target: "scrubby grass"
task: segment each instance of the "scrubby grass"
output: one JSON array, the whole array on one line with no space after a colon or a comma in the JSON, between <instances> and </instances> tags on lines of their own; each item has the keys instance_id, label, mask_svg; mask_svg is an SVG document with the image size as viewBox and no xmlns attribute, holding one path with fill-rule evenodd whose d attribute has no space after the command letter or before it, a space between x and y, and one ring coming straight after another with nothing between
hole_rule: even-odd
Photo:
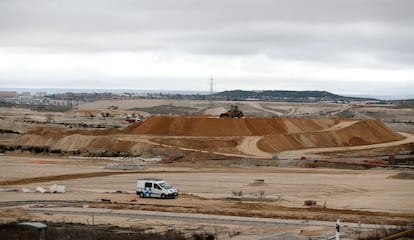
<instances>
[{"instance_id":1,"label":"scrubby grass","mask_svg":"<svg viewBox=\"0 0 414 240\"><path fill-rule=\"evenodd\" d=\"M68 223L46 223L48 226L45 232L45 240L64 240L71 239L94 240L134 240L138 239L143 240L149 239L170 240L211 240L215 239L214 234L208 233L194 233L190 236L178 231L172 230L162 233L146 233L143 229L131 228L123 228L106 225L88 225ZM0 224L0 239L13 239L18 240L35 239L39 239L39 231L20 226L18 227L16 223Z\"/></svg>"}]
</instances>

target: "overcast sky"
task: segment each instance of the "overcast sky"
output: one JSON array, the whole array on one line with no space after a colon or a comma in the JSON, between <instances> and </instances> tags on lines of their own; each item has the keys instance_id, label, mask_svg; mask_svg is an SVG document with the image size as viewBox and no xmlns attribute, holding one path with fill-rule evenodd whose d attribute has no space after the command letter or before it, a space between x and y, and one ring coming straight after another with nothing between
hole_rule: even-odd
<instances>
[{"instance_id":1,"label":"overcast sky","mask_svg":"<svg viewBox=\"0 0 414 240\"><path fill-rule=\"evenodd\" d=\"M209 77L214 76L214 91L235 89L256 90L325 90L340 94L396 96L414 96L414 1L408 0L213 0L0 0L0 88L38 88L151 89L209 91Z\"/></svg>"}]
</instances>

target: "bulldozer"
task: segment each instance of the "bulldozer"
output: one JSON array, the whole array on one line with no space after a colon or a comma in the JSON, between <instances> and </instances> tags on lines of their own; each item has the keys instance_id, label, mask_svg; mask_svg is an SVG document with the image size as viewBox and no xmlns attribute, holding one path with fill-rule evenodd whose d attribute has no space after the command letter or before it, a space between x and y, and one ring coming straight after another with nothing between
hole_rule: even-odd
<instances>
[{"instance_id":1,"label":"bulldozer","mask_svg":"<svg viewBox=\"0 0 414 240\"><path fill-rule=\"evenodd\" d=\"M228 111L224 113L220 114L220 118L224 117L227 118L242 118L244 115L242 111L240 110L239 109L237 105L231 105L231 109Z\"/></svg>"}]
</instances>

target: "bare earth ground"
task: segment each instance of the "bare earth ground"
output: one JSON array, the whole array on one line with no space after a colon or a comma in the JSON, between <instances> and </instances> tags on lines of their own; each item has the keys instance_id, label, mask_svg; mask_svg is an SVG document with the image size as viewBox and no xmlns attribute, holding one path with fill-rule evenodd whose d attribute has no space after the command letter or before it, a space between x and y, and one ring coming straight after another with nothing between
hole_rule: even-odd
<instances>
[{"instance_id":1,"label":"bare earth ground","mask_svg":"<svg viewBox=\"0 0 414 240\"><path fill-rule=\"evenodd\" d=\"M103 169L111 161L94 159L77 159L22 156L0 156L0 187L10 189L30 188L33 192L38 185L46 188L52 184L66 185L67 192L63 194L50 194L14 192L0 192L1 202L22 201L59 201L76 201L70 206L125 209L164 211L182 213L203 213L221 215L309 220L321 220L333 222L338 218L346 222L400 225L411 223L414 219L414 190L411 180L394 179L389 177L401 172L396 170L375 169L362 171L356 170L276 168L265 167L247 168L238 167L216 168L202 168L149 164L146 170L133 172L125 171L112 171ZM156 219L148 218L131 221L129 217L100 215L95 217L96 223L109 223L122 226L145 226L155 231L165 231L168 227L181 230L201 229L220 233L223 238L251 239L288 231L299 233L301 228L317 230L318 235L332 233L332 228L325 226L310 226L270 227L265 224L255 228L241 224L218 224L207 223L199 224L190 220ZM33 211L33 208L5 207L0 209L2 222L25 218L88 223L92 221L89 214L81 209L78 214L55 213L51 215L44 215L48 210ZM181 193L180 198L168 200L138 198L135 193L136 178L159 177L173 184ZM244 199L230 200L232 192L242 191ZM304 206L304 200L316 200L319 206L310 208ZM102 198L111 200L111 204L101 202ZM264 199L258 198L260 191L264 191ZM257 183L254 179L262 179L265 183ZM234 232L240 232L235 236L230 236ZM251 238L240 238L249 234Z\"/></svg>"},{"instance_id":2,"label":"bare earth ground","mask_svg":"<svg viewBox=\"0 0 414 240\"><path fill-rule=\"evenodd\" d=\"M148 117L145 108L167 105L169 110L175 107L198 113L206 110L207 102L189 101L138 100L134 101L105 101L81 105L78 110L66 113L41 113L19 109L0 109L0 143L4 145L47 146L68 151L81 150L81 154L98 153L109 149L114 153L128 150L133 154L147 158L171 157L167 164L140 162L126 158L122 163L133 164L145 164L145 170L109 170L104 168L109 164L118 163L118 159L88 158L73 158L44 153L34 154L27 150L13 150L0 155L0 221L5 222L26 220L105 224L134 227L147 231L164 232L173 229L188 232L212 232L220 239L314 239L326 239L334 235L335 219L342 219L346 238L355 239L356 233L386 225L408 225L414 223L414 191L412 178L402 179L392 177L402 172L413 177L414 171L409 169L374 168L367 170L345 170L341 169L260 167L250 161L251 157L270 159L277 150L279 159L297 159L305 156L311 160L316 159L342 157L331 161L350 161L350 156L383 156L413 153L414 139L413 110L386 107L327 104L295 104L240 102L240 106L249 116L274 117L288 117L281 126L282 133L286 127L287 134L270 136L254 134L258 126L243 120L237 131L245 131L247 126L253 132L242 136L230 132L233 122L218 132L230 131L224 136L190 135L201 129L177 122L165 130L191 131L181 136L172 134L132 134L126 131L140 131L137 126L130 126L118 114L123 116L134 113ZM178 198L169 200L138 198L135 193L136 179L146 177L162 178L175 186L181 194ZM46 188L54 183L66 186L67 192L63 194L37 193L34 189L39 186ZM216 103L210 111L218 114L231 103ZM110 112L115 116L106 118L99 115L115 104L120 110ZM380 119L395 131L403 131L395 134L375 120L364 121L359 119ZM306 130L302 122L295 118L306 117L310 130ZM293 143L312 148L298 149L288 149ZM323 147L313 146L316 137L324 141ZM315 200L318 206L304 206L305 200ZM285 139L286 147L276 146L281 138ZM374 131L362 132L375 125ZM30 189L31 193L23 193L22 188ZM338 140L342 145L329 145ZM378 136L379 130L384 130L384 135ZM347 136L344 131L350 131L353 135ZM175 161L183 156L186 161ZM205 133L210 134L210 129L206 128ZM97 129L101 125L107 130Z\"/></svg>"}]
</instances>

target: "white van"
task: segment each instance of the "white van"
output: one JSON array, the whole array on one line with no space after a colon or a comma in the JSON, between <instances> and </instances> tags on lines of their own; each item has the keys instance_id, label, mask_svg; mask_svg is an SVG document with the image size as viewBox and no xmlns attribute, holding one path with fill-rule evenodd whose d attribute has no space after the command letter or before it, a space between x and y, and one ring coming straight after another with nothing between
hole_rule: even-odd
<instances>
[{"instance_id":1,"label":"white van","mask_svg":"<svg viewBox=\"0 0 414 240\"><path fill-rule=\"evenodd\" d=\"M141 197L149 197L170 198L174 198L178 196L178 193L176 189L172 187L172 186L161 179L147 178L145 179L138 179L137 182L137 186L136 193Z\"/></svg>"}]
</instances>

